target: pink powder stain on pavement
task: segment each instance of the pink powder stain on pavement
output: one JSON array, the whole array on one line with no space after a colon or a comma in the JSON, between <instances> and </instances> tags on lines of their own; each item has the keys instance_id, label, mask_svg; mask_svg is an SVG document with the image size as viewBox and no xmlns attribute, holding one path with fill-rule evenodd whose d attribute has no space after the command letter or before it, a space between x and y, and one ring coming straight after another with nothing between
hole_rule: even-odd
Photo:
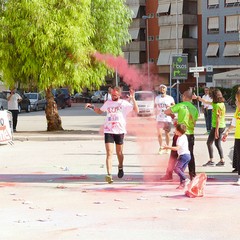
<instances>
[{"instance_id":1,"label":"pink powder stain on pavement","mask_svg":"<svg viewBox=\"0 0 240 240\"><path fill-rule=\"evenodd\" d=\"M140 157L141 166L142 166L144 174L144 181L149 182L156 181L156 174L159 176L161 172L166 171L161 165L159 155L155 154L159 151L153 147L158 141L156 127L156 122L154 118L143 118L136 116L133 117L129 117L127 124L128 133L135 135L137 137L137 141L139 145ZM94 55L97 60L104 63L109 67L116 70L119 76L122 77L123 81L132 88L136 90L140 88L143 90L152 90L153 86L149 84L147 73L147 68L146 66L141 70L133 65L128 65L127 61L121 56L115 57L109 54L102 54L97 52ZM151 83L160 83L161 79L156 75L150 74ZM166 160L168 160L168 155L166 155ZM102 128L99 132L102 133Z\"/></svg>"}]
</instances>

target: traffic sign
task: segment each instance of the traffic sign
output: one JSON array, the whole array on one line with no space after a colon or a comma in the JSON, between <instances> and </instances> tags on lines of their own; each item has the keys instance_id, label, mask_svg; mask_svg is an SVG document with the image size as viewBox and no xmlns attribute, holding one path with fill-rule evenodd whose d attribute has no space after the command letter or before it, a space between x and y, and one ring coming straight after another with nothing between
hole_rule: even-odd
<instances>
[{"instance_id":1,"label":"traffic sign","mask_svg":"<svg viewBox=\"0 0 240 240\"><path fill-rule=\"evenodd\" d=\"M191 67L189 68L189 72L204 72L204 66L200 66L202 67Z\"/></svg>"},{"instance_id":2,"label":"traffic sign","mask_svg":"<svg viewBox=\"0 0 240 240\"><path fill-rule=\"evenodd\" d=\"M172 79L187 79L188 77L188 56L186 55L174 55L176 56L172 56Z\"/></svg>"},{"instance_id":3,"label":"traffic sign","mask_svg":"<svg viewBox=\"0 0 240 240\"><path fill-rule=\"evenodd\" d=\"M194 72L194 77L199 77L199 72Z\"/></svg>"},{"instance_id":4,"label":"traffic sign","mask_svg":"<svg viewBox=\"0 0 240 240\"><path fill-rule=\"evenodd\" d=\"M206 72L213 72L213 66L211 65L207 65L206 68Z\"/></svg>"}]
</instances>

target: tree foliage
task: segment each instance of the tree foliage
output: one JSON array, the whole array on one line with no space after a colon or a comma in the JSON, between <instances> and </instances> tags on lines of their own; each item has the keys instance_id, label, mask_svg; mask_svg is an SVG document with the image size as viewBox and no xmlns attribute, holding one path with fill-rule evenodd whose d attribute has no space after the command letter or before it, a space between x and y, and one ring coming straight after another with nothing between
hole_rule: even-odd
<instances>
[{"instance_id":1,"label":"tree foliage","mask_svg":"<svg viewBox=\"0 0 240 240\"><path fill-rule=\"evenodd\" d=\"M1 0L2 9L0 15L1 19L0 52L0 70L3 74L3 79L8 85L12 85L17 82L28 86L35 86L40 90L44 90L60 86L68 86L72 89L80 90L85 87L90 88L97 88L103 84L105 76L111 71L102 64L96 61L91 55L96 51L103 53L109 53L116 56L121 54L121 48L129 39L128 29L131 19L131 15L129 10L125 5L125 0L26 0Z\"/></svg>"}]
</instances>

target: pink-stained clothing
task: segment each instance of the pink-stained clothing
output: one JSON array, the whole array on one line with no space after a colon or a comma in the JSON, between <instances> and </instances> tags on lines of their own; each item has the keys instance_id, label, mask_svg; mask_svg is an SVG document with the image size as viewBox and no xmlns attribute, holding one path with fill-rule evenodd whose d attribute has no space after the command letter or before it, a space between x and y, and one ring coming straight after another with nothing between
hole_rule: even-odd
<instances>
[{"instance_id":1,"label":"pink-stained clothing","mask_svg":"<svg viewBox=\"0 0 240 240\"><path fill-rule=\"evenodd\" d=\"M110 100L106 101L100 109L102 111L107 113L107 114L104 125L104 133L119 134L123 134L127 133L126 128L126 120L128 113L132 111L133 109L133 105L127 101L122 99L117 100L119 101L114 101Z\"/></svg>"}]
</instances>

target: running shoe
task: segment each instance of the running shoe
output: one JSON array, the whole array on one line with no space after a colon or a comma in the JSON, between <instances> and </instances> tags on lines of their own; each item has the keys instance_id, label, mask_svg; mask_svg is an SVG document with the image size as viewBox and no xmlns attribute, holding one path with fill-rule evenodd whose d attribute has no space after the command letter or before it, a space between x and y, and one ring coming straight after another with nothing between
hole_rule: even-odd
<instances>
[{"instance_id":1,"label":"running shoe","mask_svg":"<svg viewBox=\"0 0 240 240\"><path fill-rule=\"evenodd\" d=\"M236 185L240 186L240 177L236 183Z\"/></svg>"},{"instance_id":2,"label":"running shoe","mask_svg":"<svg viewBox=\"0 0 240 240\"><path fill-rule=\"evenodd\" d=\"M225 162L221 161L220 161L215 165L218 166L224 166L225 164Z\"/></svg>"},{"instance_id":3,"label":"running shoe","mask_svg":"<svg viewBox=\"0 0 240 240\"><path fill-rule=\"evenodd\" d=\"M158 153L160 155L161 155L166 153L166 149L165 151L164 149L160 147Z\"/></svg>"},{"instance_id":4,"label":"running shoe","mask_svg":"<svg viewBox=\"0 0 240 240\"><path fill-rule=\"evenodd\" d=\"M118 178L122 178L124 175L124 173L123 168L119 168L118 171Z\"/></svg>"},{"instance_id":5,"label":"running shoe","mask_svg":"<svg viewBox=\"0 0 240 240\"><path fill-rule=\"evenodd\" d=\"M165 175L159 179L161 180L159 181L172 181L173 179L172 175Z\"/></svg>"},{"instance_id":6,"label":"running shoe","mask_svg":"<svg viewBox=\"0 0 240 240\"><path fill-rule=\"evenodd\" d=\"M112 175L106 175L105 179L107 183L108 182L109 184L113 183Z\"/></svg>"},{"instance_id":7,"label":"running shoe","mask_svg":"<svg viewBox=\"0 0 240 240\"><path fill-rule=\"evenodd\" d=\"M216 164L212 161L208 161L208 162L202 165L203 166L214 166Z\"/></svg>"}]
</instances>

